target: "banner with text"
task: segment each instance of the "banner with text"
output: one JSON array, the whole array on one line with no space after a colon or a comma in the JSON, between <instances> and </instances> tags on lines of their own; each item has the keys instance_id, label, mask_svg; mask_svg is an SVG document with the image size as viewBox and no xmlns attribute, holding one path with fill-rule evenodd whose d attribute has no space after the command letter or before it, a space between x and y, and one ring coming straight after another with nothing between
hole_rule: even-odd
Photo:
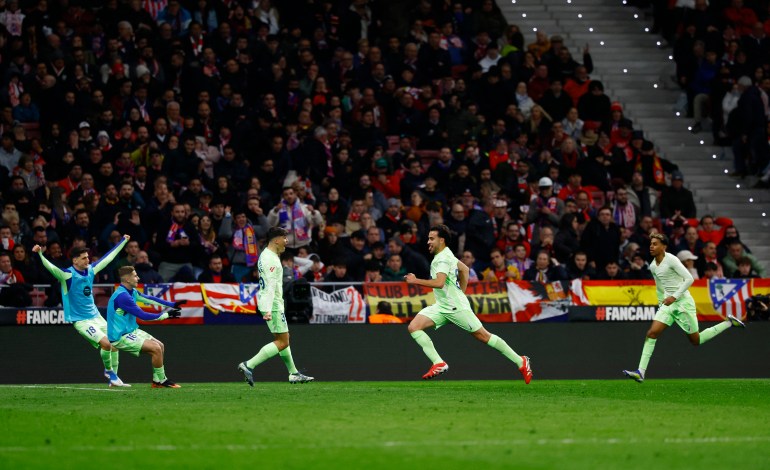
<instances>
[{"instance_id":1,"label":"banner with text","mask_svg":"<svg viewBox=\"0 0 770 470\"><path fill-rule=\"evenodd\" d=\"M364 290L367 302L372 312L376 312L379 302L388 302L395 316L403 318L411 318L424 308L436 302L432 289L400 282L396 283L386 283L364 283ZM466 293L472 309L483 322L508 322L512 321L511 307L507 290L504 282L475 282L469 283Z\"/></svg>"},{"instance_id":2,"label":"banner with text","mask_svg":"<svg viewBox=\"0 0 770 470\"><path fill-rule=\"evenodd\" d=\"M328 293L311 286L311 295L313 307L313 314L309 323L320 324L349 323L366 323L366 305L360 293L353 286Z\"/></svg>"}]
</instances>

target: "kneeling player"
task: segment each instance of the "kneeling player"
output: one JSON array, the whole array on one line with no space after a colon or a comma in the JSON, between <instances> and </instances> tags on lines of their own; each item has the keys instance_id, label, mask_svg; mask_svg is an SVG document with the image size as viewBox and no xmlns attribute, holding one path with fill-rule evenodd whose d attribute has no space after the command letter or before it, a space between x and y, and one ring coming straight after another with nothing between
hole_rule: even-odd
<instances>
[{"instance_id":1,"label":"kneeling player","mask_svg":"<svg viewBox=\"0 0 770 470\"><path fill-rule=\"evenodd\" d=\"M118 269L121 284L115 291L109 300L107 312L108 338L114 348L125 351L137 356L142 352L151 356L153 369L153 375L152 388L182 388L166 378L163 362L164 354L164 345L148 333L138 328L136 317L148 321L161 321L170 317L175 318L181 315L179 308L185 301L173 303L155 297L142 294L135 289L140 280L133 266L125 266ZM172 308L167 312L160 314L154 314L143 311L137 304L137 300L149 304Z\"/></svg>"}]
</instances>

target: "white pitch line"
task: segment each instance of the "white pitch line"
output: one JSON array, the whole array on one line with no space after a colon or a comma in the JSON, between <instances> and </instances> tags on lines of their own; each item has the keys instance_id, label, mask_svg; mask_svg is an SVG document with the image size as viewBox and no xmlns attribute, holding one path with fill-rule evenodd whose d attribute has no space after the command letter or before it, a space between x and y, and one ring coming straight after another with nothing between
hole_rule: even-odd
<instances>
[{"instance_id":1,"label":"white pitch line","mask_svg":"<svg viewBox=\"0 0 770 470\"><path fill-rule=\"evenodd\" d=\"M60 389L83 390L93 391L110 392L130 392L131 390L120 389L114 388L97 388L81 387L65 386L61 386L33 385L0 385L0 389L5 388L24 388L47 389Z\"/></svg>"},{"instance_id":2,"label":"white pitch line","mask_svg":"<svg viewBox=\"0 0 770 470\"><path fill-rule=\"evenodd\" d=\"M49 452L89 452L93 451L110 452L162 451L166 452L188 451L261 451L288 448L309 450L323 448L355 448L360 449L406 447L420 447L433 445L447 447L507 447L515 445L562 446L664 444L691 444L718 443L731 444L757 442L770 442L770 436L746 436L742 437L720 436L710 437L644 439L607 438L601 439L595 438L587 439L583 438L527 439L464 441L437 441L433 443L406 441L391 441L357 444L353 443L335 444L292 444L279 445L263 444L187 445L133 445L75 446L60 448L49 446L0 446L0 453Z\"/></svg>"}]
</instances>

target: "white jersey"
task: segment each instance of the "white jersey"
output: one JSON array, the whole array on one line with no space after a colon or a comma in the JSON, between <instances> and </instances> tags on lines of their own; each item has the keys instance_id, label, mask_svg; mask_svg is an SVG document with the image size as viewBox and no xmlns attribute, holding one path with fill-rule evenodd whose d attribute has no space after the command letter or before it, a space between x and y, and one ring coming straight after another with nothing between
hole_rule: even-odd
<instances>
[{"instance_id":1,"label":"white jersey","mask_svg":"<svg viewBox=\"0 0 770 470\"><path fill-rule=\"evenodd\" d=\"M692 298L688 290L694 280L690 272L676 256L667 252L659 265L655 259L650 263L650 270L654 278L656 285L656 292L659 303L668 297L672 296L677 300L683 298Z\"/></svg>"}]
</instances>

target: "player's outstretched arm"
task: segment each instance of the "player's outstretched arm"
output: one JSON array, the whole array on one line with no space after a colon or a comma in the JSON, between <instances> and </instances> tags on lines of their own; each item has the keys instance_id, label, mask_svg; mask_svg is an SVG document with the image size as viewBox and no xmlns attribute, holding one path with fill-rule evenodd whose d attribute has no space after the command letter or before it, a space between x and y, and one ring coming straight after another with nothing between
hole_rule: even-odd
<instances>
[{"instance_id":1,"label":"player's outstretched arm","mask_svg":"<svg viewBox=\"0 0 770 470\"><path fill-rule=\"evenodd\" d=\"M414 284L430 288L439 289L443 287L446 281L447 274L439 271L434 279L423 280L418 278L412 273L407 274L403 279L409 284Z\"/></svg>"},{"instance_id":2,"label":"player's outstretched arm","mask_svg":"<svg viewBox=\"0 0 770 470\"><path fill-rule=\"evenodd\" d=\"M128 293L124 292L119 295L114 300L116 309L120 309L125 312L145 321L153 321L166 320L170 315L168 311L161 314L155 314L142 310Z\"/></svg>"},{"instance_id":3,"label":"player's outstretched arm","mask_svg":"<svg viewBox=\"0 0 770 470\"><path fill-rule=\"evenodd\" d=\"M136 293L139 301L146 304L164 307L171 307L178 308L178 305L174 302L167 301L161 298L141 293L137 290Z\"/></svg>"},{"instance_id":4,"label":"player's outstretched arm","mask_svg":"<svg viewBox=\"0 0 770 470\"><path fill-rule=\"evenodd\" d=\"M39 245L35 245L32 249L32 251L38 254L44 267L59 281L65 281L71 277L71 273L63 271L48 260L43 254L45 249Z\"/></svg>"},{"instance_id":5,"label":"player's outstretched arm","mask_svg":"<svg viewBox=\"0 0 770 470\"><path fill-rule=\"evenodd\" d=\"M123 240L119 244L115 246L98 261L94 264L92 266L95 273L99 272L108 266L120 252L129 240L131 236L127 235L123 235Z\"/></svg>"},{"instance_id":6,"label":"player's outstretched arm","mask_svg":"<svg viewBox=\"0 0 770 470\"><path fill-rule=\"evenodd\" d=\"M465 293L469 280L470 268L463 263L463 262L458 260L457 266L458 272L458 282L461 290Z\"/></svg>"}]
</instances>

